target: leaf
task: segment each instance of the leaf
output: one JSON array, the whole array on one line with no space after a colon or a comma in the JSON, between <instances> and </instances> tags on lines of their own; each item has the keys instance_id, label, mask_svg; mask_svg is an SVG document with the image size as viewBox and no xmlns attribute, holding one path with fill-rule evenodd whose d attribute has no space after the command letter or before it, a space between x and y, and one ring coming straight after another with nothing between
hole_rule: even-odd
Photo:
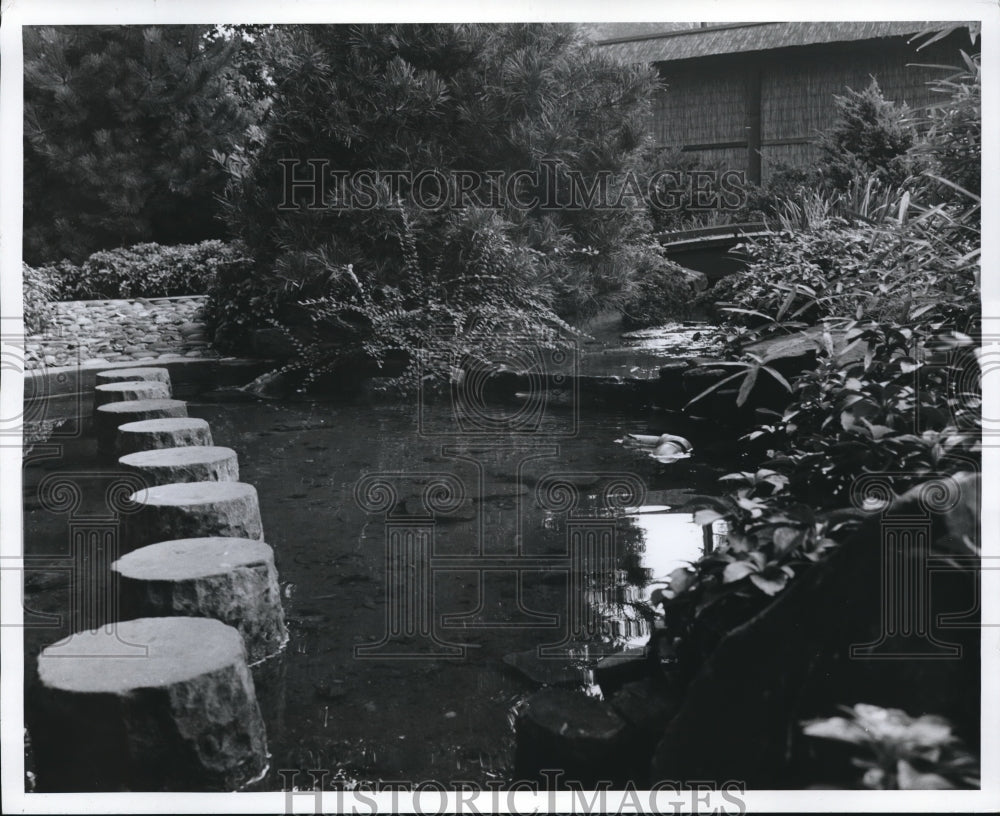
<instances>
[{"instance_id":1,"label":"leaf","mask_svg":"<svg viewBox=\"0 0 1000 816\"><path fill-rule=\"evenodd\" d=\"M705 508L697 511L693 514L694 519L694 523L703 526L710 524L717 520L725 518L722 514L714 510Z\"/></svg>"},{"instance_id":2,"label":"leaf","mask_svg":"<svg viewBox=\"0 0 1000 816\"><path fill-rule=\"evenodd\" d=\"M671 572L668 578L669 587L675 596L680 594L690 587L695 582L695 574L683 566Z\"/></svg>"},{"instance_id":3,"label":"leaf","mask_svg":"<svg viewBox=\"0 0 1000 816\"><path fill-rule=\"evenodd\" d=\"M727 565L723 573L723 583L728 584L742 579L752 573L756 573L757 569L755 565L748 561L735 561Z\"/></svg>"},{"instance_id":4,"label":"leaf","mask_svg":"<svg viewBox=\"0 0 1000 816\"><path fill-rule=\"evenodd\" d=\"M727 535L727 544L730 551L736 553L744 553L749 551L751 546L751 541L749 537L736 531L730 531Z\"/></svg>"},{"instance_id":5,"label":"leaf","mask_svg":"<svg viewBox=\"0 0 1000 816\"><path fill-rule=\"evenodd\" d=\"M787 392L792 392L792 386L782 374L770 366L764 365L760 367L769 374L785 388Z\"/></svg>"},{"instance_id":6,"label":"leaf","mask_svg":"<svg viewBox=\"0 0 1000 816\"><path fill-rule=\"evenodd\" d=\"M953 789L956 787L944 777L934 773L920 773L904 759L899 759L897 763L897 776L899 790L920 790Z\"/></svg>"},{"instance_id":7,"label":"leaf","mask_svg":"<svg viewBox=\"0 0 1000 816\"><path fill-rule=\"evenodd\" d=\"M776 554L782 555L794 547L801 542L803 532L794 528L788 527L779 527L774 530L773 537L774 549Z\"/></svg>"},{"instance_id":8,"label":"leaf","mask_svg":"<svg viewBox=\"0 0 1000 816\"><path fill-rule=\"evenodd\" d=\"M742 407L748 398L756 382L760 370L758 366L749 370L741 386L736 399L736 403L738 407Z\"/></svg>"},{"instance_id":9,"label":"leaf","mask_svg":"<svg viewBox=\"0 0 1000 816\"><path fill-rule=\"evenodd\" d=\"M706 396L720 388L726 383L743 375L744 371L739 371L713 384L691 399L684 407L686 409Z\"/></svg>"},{"instance_id":10,"label":"leaf","mask_svg":"<svg viewBox=\"0 0 1000 816\"><path fill-rule=\"evenodd\" d=\"M750 575L750 580L756 587L769 596L774 596L784 588L787 582L788 578L787 574L779 570L769 571L762 573L756 572Z\"/></svg>"},{"instance_id":11,"label":"leaf","mask_svg":"<svg viewBox=\"0 0 1000 816\"><path fill-rule=\"evenodd\" d=\"M840 420L842 428L846 431L851 429L856 423L856 419L851 411L842 411L840 415Z\"/></svg>"},{"instance_id":12,"label":"leaf","mask_svg":"<svg viewBox=\"0 0 1000 816\"><path fill-rule=\"evenodd\" d=\"M859 726L851 720L841 717L828 718L810 721L803 724L803 733L807 736L824 739L829 739L856 744L861 744L869 742L868 734Z\"/></svg>"}]
</instances>

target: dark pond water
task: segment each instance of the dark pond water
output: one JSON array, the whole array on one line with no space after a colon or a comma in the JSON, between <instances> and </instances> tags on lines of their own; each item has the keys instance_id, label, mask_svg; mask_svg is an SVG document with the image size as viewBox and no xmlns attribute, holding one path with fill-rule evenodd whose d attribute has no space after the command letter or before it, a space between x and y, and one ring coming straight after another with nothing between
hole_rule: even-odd
<instances>
[{"instance_id":1,"label":"dark pond water","mask_svg":"<svg viewBox=\"0 0 1000 816\"><path fill-rule=\"evenodd\" d=\"M191 400L188 413L208 420L216 443L238 451L241 478L258 489L266 539L275 551L291 638L284 653L255 668L258 694L268 729L272 768L260 788L281 789L280 769L327 769L327 781L393 779L486 782L510 779L515 711L542 683L570 685L597 694L589 670L601 656L644 644L650 632L649 593L671 569L703 552L704 534L680 508L693 494L714 492L718 472L734 468L725 440L691 434L696 450L694 458L667 467L614 442L624 433L677 432L643 413L548 404L485 409L459 422L448 401L423 406L316 403L229 403ZM103 494L114 472L94 468L94 441L88 437L64 443L63 450L33 450L25 470L25 542L31 569L26 580L28 675L39 649L66 635L69 593L64 565L70 518L41 507L36 486L45 475L60 470L80 486L82 498L73 520L109 514ZM63 615L61 624L43 615Z\"/></svg>"}]
</instances>

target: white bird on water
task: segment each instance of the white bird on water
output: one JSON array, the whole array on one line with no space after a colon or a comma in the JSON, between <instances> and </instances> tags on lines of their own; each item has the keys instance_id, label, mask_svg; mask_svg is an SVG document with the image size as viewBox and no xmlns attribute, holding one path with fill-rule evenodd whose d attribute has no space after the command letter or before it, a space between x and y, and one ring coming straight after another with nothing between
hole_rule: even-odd
<instances>
[{"instance_id":1,"label":"white bird on water","mask_svg":"<svg viewBox=\"0 0 1000 816\"><path fill-rule=\"evenodd\" d=\"M623 438L616 441L628 447L647 451L650 457L664 464L669 464L684 458L689 458L693 449L692 444L685 438L670 434L655 435L627 434Z\"/></svg>"}]
</instances>

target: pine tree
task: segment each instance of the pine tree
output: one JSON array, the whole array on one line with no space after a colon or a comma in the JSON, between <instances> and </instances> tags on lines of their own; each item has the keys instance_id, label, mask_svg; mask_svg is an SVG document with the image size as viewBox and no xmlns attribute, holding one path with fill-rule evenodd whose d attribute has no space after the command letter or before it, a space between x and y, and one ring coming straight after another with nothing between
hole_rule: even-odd
<instances>
[{"instance_id":1,"label":"pine tree","mask_svg":"<svg viewBox=\"0 0 1000 816\"><path fill-rule=\"evenodd\" d=\"M227 92L227 80L238 43L224 39L208 40L208 26L86 26L30 27L24 28L25 130L24 258L31 264L67 258L78 262L96 250L152 240L163 243L193 242L225 234L214 198L224 186L223 172L212 160L212 150L227 150L244 135L249 119Z\"/></svg>"},{"instance_id":2,"label":"pine tree","mask_svg":"<svg viewBox=\"0 0 1000 816\"><path fill-rule=\"evenodd\" d=\"M346 25L294 27L275 59L275 97L262 149L235 162L228 209L232 231L249 244L260 266L269 269L290 248L353 266L360 274L377 271L378 282L394 284L393 271L403 268L395 239L379 233L370 213L306 212L278 208L284 194L285 160L304 162L295 175L310 171L304 161L319 158L338 171L470 171L503 173L505 178L520 171L538 173L539 185L525 189L523 199L568 199L567 180L560 175L558 193L551 188L545 163L581 173L588 183L600 172L619 174L632 164L646 137L645 118L656 74L644 67L616 64L587 46L573 26L529 24L413 25ZM502 207L502 220L515 242L561 260L547 271L563 313L595 307L595 298L621 287L636 265L631 251L649 234L641 200L632 209ZM443 224L447 212L411 214L418 228L437 216Z\"/></svg>"}]
</instances>

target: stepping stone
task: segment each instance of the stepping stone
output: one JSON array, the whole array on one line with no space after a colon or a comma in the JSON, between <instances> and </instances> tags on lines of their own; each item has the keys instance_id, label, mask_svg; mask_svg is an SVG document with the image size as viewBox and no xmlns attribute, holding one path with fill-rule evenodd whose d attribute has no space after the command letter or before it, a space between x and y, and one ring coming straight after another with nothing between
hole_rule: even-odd
<instances>
[{"instance_id":1,"label":"stepping stone","mask_svg":"<svg viewBox=\"0 0 1000 816\"><path fill-rule=\"evenodd\" d=\"M516 722L515 779L541 779L544 769L559 768L565 772L565 780L580 783L589 790L608 780L618 789L628 777L631 754L626 723L608 704L577 691L551 688L540 691L529 697Z\"/></svg>"},{"instance_id":2,"label":"stepping stone","mask_svg":"<svg viewBox=\"0 0 1000 816\"><path fill-rule=\"evenodd\" d=\"M272 548L262 541L230 537L207 537L159 542L131 552L113 563L111 569L120 575L121 607L123 617L160 616L194 616L215 618L238 629L243 636L250 663L256 663L280 651L287 639L287 635Z\"/></svg>"},{"instance_id":3,"label":"stepping stone","mask_svg":"<svg viewBox=\"0 0 1000 816\"><path fill-rule=\"evenodd\" d=\"M95 386L95 409L102 405L114 402L170 398L170 389L167 384L157 381L123 381Z\"/></svg>"},{"instance_id":4,"label":"stepping stone","mask_svg":"<svg viewBox=\"0 0 1000 816\"><path fill-rule=\"evenodd\" d=\"M235 451L228 447L206 446L184 446L137 452L119 458L118 462L124 469L141 474L150 486L187 482L208 482L239 481L238 457Z\"/></svg>"},{"instance_id":5,"label":"stepping stone","mask_svg":"<svg viewBox=\"0 0 1000 816\"><path fill-rule=\"evenodd\" d=\"M263 540L257 492L253 486L242 482L228 481L224 482L194 482L159 485L137 491L129 497L137 506L134 512L122 515L124 553L153 543L177 539L218 536Z\"/></svg>"},{"instance_id":6,"label":"stepping stone","mask_svg":"<svg viewBox=\"0 0 1000 816\"><path fill-rule=\"evenodd\" d=\"M161 367L129 367L102 371L97 373L95 379L96 385L128 381L156 381L164 383L170 388L171 381L168 369Z\"/></svg>"},{"instance_id":7,"label":"stepping stone","mask_svg":"<svg viewBox=\"0 0 1000 816\"><path fill-rule=\"evenodd\" d=\"M118 427L123 424L138 421L170 417L187 417L187 407L184 401L169 399L151 399L108 403L97 408L94 413L94 427L97 440L98 457L104 462L114 462L114 448Z\"/></svg>"},{"instance_id":8,"label":"stepping stone","mask_svg":"<svg viewBox=\"0 0 1000 816\"><path fill-rule=\"evenodd\" d=\"M214 443L208 422L203 419L186 417L156 419L126 423L118 427L116 442L116 453L121 456L145 450L201 445L209 446Z\"/></svg>"},{"instance_id":9,"label":"stepping stone","mask_svg":"<svg viewBox=\"0 0 1000 816\"><path fill-rule=\"evenodd\" d=\"M191 617L150 617L124 621L97 630L75 633L70 639L42 650L37 663L37 684L28 701L28 725L34 751L39 788L46 791L234 791L262 774L267 766L266 734L239 631L215 619ZM146 647L145 656L113 656L122 641Z\"/></svg>"}]
</instances>

